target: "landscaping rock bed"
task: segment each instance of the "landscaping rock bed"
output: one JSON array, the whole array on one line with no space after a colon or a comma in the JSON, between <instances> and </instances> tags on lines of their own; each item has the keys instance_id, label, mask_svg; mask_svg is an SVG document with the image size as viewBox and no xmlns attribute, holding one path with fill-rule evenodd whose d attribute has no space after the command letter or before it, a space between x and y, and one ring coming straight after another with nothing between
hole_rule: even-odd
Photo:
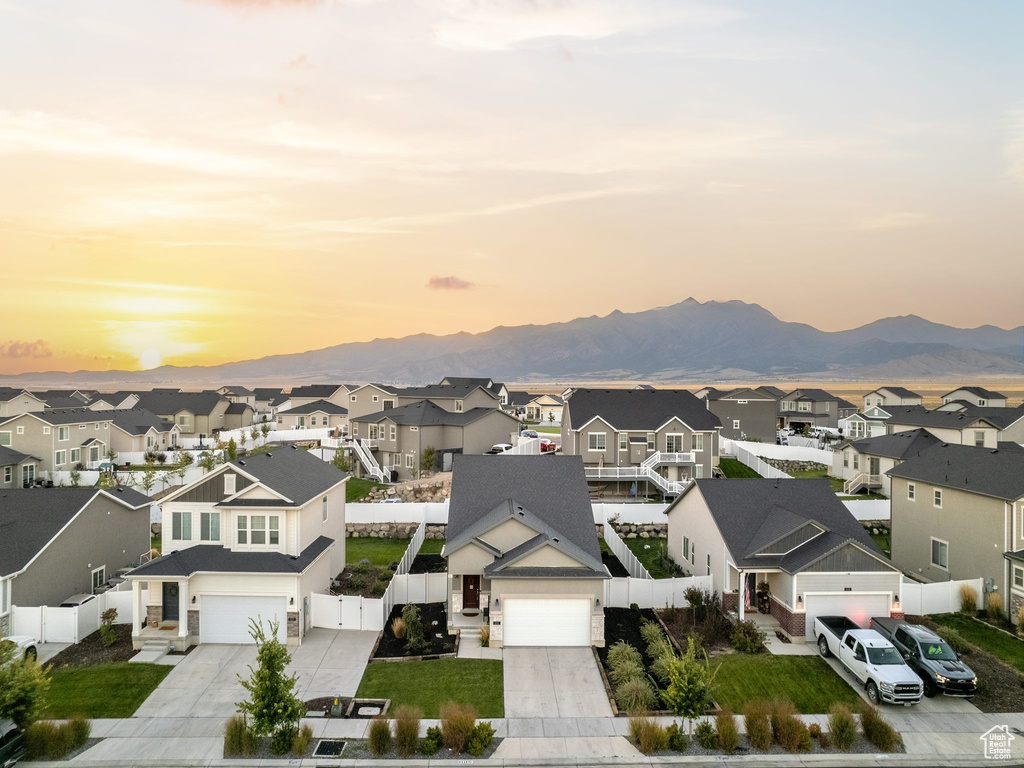
<instances>
[{"instance_id":1,"label":"landscaping rock bed","mask_svg":"<svg viewBox=\"0 0 1024 768\"><path fill-rule=\"evenodd\" d=\"M378 598L384 595L397 567L397 563L387 566L377 566L362 562L347 568L337 576L332 584L332 594L339 595L347 595Z\"/></svg>"},{"instance_id":2,"label":"landscaping rock bed","mask_svg":"<svg viewBox=\"0 0 1024 768\"><path fill-rule=\"evenodd\" d=\"M373 755L370 751L366 740L348 740L340 757L346 760L392 760L399 759L397 752L393 749L389 752L378 757ZM491 757L503 739L495 737L489 746L480 757L472 756L465 753L455 754L448 749L443 748L428 758L432 762L438 760L451 760L469 764L474 763L478 760ZM423 755L415 755L409 759L422 761L426 759Z\"/></svg>"},{"instance_id":3,"label":"landscaping rock bed","mask_svg":"<svg viewBox=\"0 0 1024 768\"><path fill-rule=\"evenodd\" d=\"M807 461L796 461L767 458L762 457L763 461L773 467L791 475L795 473L821 472L826 474L829 467L822 463Z\"/></svg>"},{"instance_id":4,"label":"landscaping rock bed","mask_svg":"<svg viewBox=\"0 0 1024 768\"><path fill-rule=\"evenodd\" d=\"M817 739L812 739L812 747L810 752L796 753L789 753L777 744L773 744L769 749L763 751L751 747L745 735L740 735L738 747L732 755L727 755L719 749L707 749L700 745L695 738L689 741L686 749L680 752L668 750L653 752L649 757L674 757L678 756L699 757L719 756L719 759L742 756L765 755L791 756L791 759L800 759L795 755L867 754L885 754L860 735L849 752L842 752L834 747L822 748ZM902 754L905 750L902 745L895 752ZM737 723L742 722L742 716L737 715Z\"/></svg>"},{"instance_id":5,"label":"landscaping rock bed","mask_svg":"<svg viewBox=\"0 0 1024 768\"><path fill-rule=\"evenodd\" d=\"M373 488L362 501L370 503L381 501L386 498L398 498L405 502L417 502L436 503L443 502L450 496L451 488L451 476L448 472L441 478L430 477L405 482L391 486Z\"/></svg>"},{"instance_id":6,"label":"landscaping rock bed","mask_svg":"<svg viewBox=\"0 0 1024 768\"><path fill-rule=\"evenodd\" d=\"M108 647L103 646L98 629L77 644L73 644L53 657L48 663L55 668L68 667L86 667L111 662L119 662L128 661L137 652L132 648L131 624L115 624L112 628L117 639L114 644Z\"/></svg>"},{"instance_id":7,"label":"landscaping rock bed","mask_svg":"<svg viewBox=\"0 0 1024 768\"><path fill-rule=\"evenodd\" d=\"M408 651L405 639L396 638L392 630L392 622L397 618L401 618L404 604L395 605L387 621L372 655L371 659L420 658L454 653L456 649L456 636L448 634L447 627L446 603L417 604L424 630L424 637L429 647L426 654L413 654Z\"/></svg>"},{"instance_id":8,"label":"landscaping rock bed","mask_svg":"<svg viewBox=\"0 0 1024 768\"><path fill-rule=\"evenodd\" d=\"M248 755L233 754L224 749L223 758L228 759L245 760L253 763L265 761L280 761L285 764L289 761L295 761L300 759L311 758L319 739L314 738L304 753L300 755L290 752L283 755L276 755L270 751L271 737L258 737L259 748L254 754Z\"/></svg>"}]
</instances>

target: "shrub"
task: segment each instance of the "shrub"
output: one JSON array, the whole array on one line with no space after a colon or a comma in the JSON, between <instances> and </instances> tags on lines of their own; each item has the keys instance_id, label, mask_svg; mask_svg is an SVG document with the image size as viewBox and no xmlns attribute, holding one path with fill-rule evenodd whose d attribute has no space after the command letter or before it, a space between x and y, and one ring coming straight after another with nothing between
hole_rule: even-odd
<instances>
[{"instance_id":1,"label":"shrub","mask_svg":"<svg viewBox=\"0 0 1024 768\"><path fill-rule=\"evenodd\" d=\"M374 583L373 587L371 589L370 596L376 598L383 597L388 588L388 580L382 579Z\"/></svg>"},{"instance_id":2,"label":"shrub","mask_svg":"<svg viewBox=\"0 0 1024 768\"><path fill-rule=\"evenodd\" d=\"M735 718L732 712L728 710L723 710L716 716L716 727L718 739L718 748L727 754L733 754L738 747L739 739L738 730Z\"/></svg>"},{"instance_id":3,"label":"shrub","mask_svg":"<svg viewBox=\"0 0 1024 768\"><path fill-rule=\"evenodd\" d=\"M312 729L309 725L303 725L294 738L292 744L292 753L297 756L303 756L308 750L313 740L314 736Z\"/></svg>"},{"instance_id":4,"label":"shrub","mask_svg":"<svg viewBox=\"0 0 1024 768\"><path fill-rule=\"evenodd\" d=\"M407 705L403 705L394 712L395 728L395 740L397 752L400 757L409 757L415 753L419 744L419 729L422 712L419 708Z\"/></svg>"},{"instance_id":5,"label":"shrub","mask_svg":"<svg viewBox=\"0 0 1024 768\"><path fill-rule=\"evenodd\" d=\"M772 743L772 728L770 720L771 706L765 701L752 701L747 703L744 709L744 721L748 739L752 748L764 751L768 750Z\"/></svg>"},{"instance_id":6,"label":"shrub","mask_svg":"<svg viewBox=\"0 0 1024 768\"><path fill-rule=\"evenodd\" d=\"M863 701L860 711L861 728L865 737L879 750L885 752L893 752L901 742L901 738L889 723L883 719L877 709Z\"/></svg>"},{"instance_id":7,"label":"shrub","mask_svg":"<svg viewBox=\"0 0 1024 768\"><path fill-rule=\"evenodd\" d=\"M491 744L495 733L495 730L490 722L481 722L475 726L469 738L466 750L469 754L478 757L482 756Z\"/></svg>"},{"instance_id":8,"label":"shrub","mask_svg":"<svg viewBox=\"0 0 1024 768\"><path fill-rule=\"evenodd\" d=\"M769 702L769 713L773 735L773 738L778 741L778 732L783 721L787 716L796 716L796 710L791 701L778 699Z\"/></svg>"},{"instance_id":9,"label":"shrub","mask_svg":"<svg viewBox=\"0 0 1024 768\"><path fill-rule=\"evenodd\" d=\"M648 717L631 717L629 721L629 729L630 737L637 749L643 754L651 754L659 751L663 751L669 748L669 733L653 719Z\"/></svg>"},{"instance_id":10,"label":"shrub","mask_svg":"<svg viewBox=\"0 0 1024 768\"><path fill-rule=\"evenodd\" d=\"M704 749L716 749L718 741L718 735L714 725L708 721L702 721L697 724L694 734L697 741Z\"/></svg>"},{"instance_id":11,"label":"shrub","mask_svg":"<svg viewBox=\"0 0 1024 768\"><path fill-rule=\"evenodd\" d=\"M828 737L839 750L848 751L854 746L857 735L857 725L849 708L842 704L836 704L831 707L828 720Z\"/></svg>"},{"instance_id":12,"label":"shrub","mask_svg":"<svg viewBox=\"0 0 1024 768\"><path fill-rule=\"evenodd\" d=\"M431 756L437 753L443 744L443 736L440 728L436 727L430 727L427 731L426 735L420 743L420 750L424 755Z\"/></svg>"},{"instance_id":13,"label":"shrub","mask_svg":"<svg viewBox=\"0 0 1024 768\"><path fill-rule=\"evenodd\" d=\"M651 666L651 673L664 685L669 684L669 670L676 658L674 654L667 654L655 659Z\"/></svg>"},{"instance_id":14,"label":"shrub","mask_svg":"<svg viewBox=\"0 0 1024 768\"><path fill-rule=\"evenodd\" d=\"M83 717L77 717L72 719L65 724L71 733L72 740L76 748L84 744L89 739L91 732L91 725L89 721Z\"/></svg>"},{"instance_id":15,"label":"shrub","mask_svg":"<svg viewBox=\"0 0 1024 768\"><path fill-rule=\"evenodd\" d=\"M1003 609L1003 602L1001 596L997 593L993 592L988 595L988 603L986 613L989 619L998 623L1006 621Z\"/></svg>"},{"instance_id":16,"label":"shrub","mask_svg":"<svg viewBox=\"0 0 1024 768\"><path fill-rule=\"evenodd\" d=\"M642 666L643 660L639 651L631 645L621 640L609 647L607 654L607 662L610 667L614 667L618 664L628 659L634 660Z\"/></svg>"},{"instance_id":17,"label":"shrub","mask_svg":"<svg viewBox=\"0 0 1024 768\"><path fill-rule=\"evenodd\" d=\"M819 745L823 750L827 750L831 748L831 740L827 732L821 732L818 738Z\"/></svg>"},{"instance_id":18,"label":"shrub","mask_svg":"<svg viewBox=\"0 0 1024 768\"><path fill-rule=\"evenodd\" d=\"M615 688L615 699L620 709L628 713L639 713L648 711L654 707L656 700L656 691L648 678L640 677L624 681Z\"/></svg>"},{"instance_id":19,"label":"shrub","mask_svg":"<svg viewBox=\"0 0 1024 768\"><path fill-rule=\"evenodd\" d=\"M392 743L392 736L389 724L386 718L376 717L371 723L369 731L368 744L369 749L372 755L379 757L386 754L390 751Z\"/></svg>"},{"instance_id":20,"label":"shrub","mask_svg":"<svg viewBox=\"0 0 1024 768\"><path fill-rule=\"evenodd\" d=\"M797 716L793 704L786 699L773 702L771 721L773 734L777 743L788 752L809 751L811 745L810 736L805 725Z\"/></svg>"},{"instance_id":21,"label":"shrub","mask_svg":"<svg viewBox=\"0 0 1024 768\"><path fill-rule=\"evenodd\" d=\"M820 725L816 723L813 723L808 726L808 730L812 738L818 739L822 734L822 730Z\"/></svg>"},{"instance_id":22,"label":"shrub","mask_svg":"<svg viewBox=\"0 0 1024 768\"><path fill-rule=\"evenodd\" d=\"M977 601L978 595L976 590L968 584L963 584L960 588L960 598L961 604L960 611L971 616L975 615L977 611Z\"/></svg>"},{"instance_id":23,"label":"shrub","mask_svg":"<svg viewBox=\"0 0 1024 768\"><path fill-rule=\"evenodd\" d=\"M409 655L422 655L430 648L426 640L419 609L415 604L409 603L403 607L402 618L406 626L406 649Z\"/></svg>"},{"instance_id":24,"label":"shrub","mask_svg":"<svg viewBox=\"0 0 1024 768\"><path fill-rule=\"evenodd\" d=\"M647 645L647 650L649 657L655 660L670 659L676 655L673 647L667 637L662 636L653 643Z\"/></svg>"},{"instance_id":25,"label":"shrub","mask_svg":"<svg viewBox=\"0 0 1024 768\"><path fill-rule=\"evenodd\" d=\"M225 726L225 751L228 755L239 756L250 756L256 754L258 747L257 739L242 716L234 716L228 720Z\"/></svg>"},{"instance_id":26,"label":"shrub","mask_svg":"<svg viewBox=\"0 0 1024 768\"><path fill-rule=\"evenodd\" d=\"M698 587L690 587L684 591L684 596L693 611L695 615L703 609L705 602L706 591Z\"/></svg>"},{"instance_id":27,"label":"shrub","mask_svg":"<svg viewBox=\"0 0 1024 768\"><path fill-rule=\"evenodd\" d=\"M101 625L99 629L102 645L105 647L110 647L116 642L117 638L116 632L112 629L117 617L117 612L116 608L110 608L101 613Z\"/></svg>"},{"instance_id":28,"label":"shrub","mask_svg":"<svg viewBox=\"0 0 1024 768\"><path fill-rule=\"evenodd\" d=\"M480 643L481 647L489 647L490 633L489 625L480 629Z\"/></svg>"},{"instance_id":29,"label":"shrub","mask_svg":"<svg viewBox=\"0 0 1024 768\"><path fill-rule=\"evenodd\" d=\"M391 627L392 633L396 639L403 639L406 635L407 630L405 622L401 617L397 617L391 621Z\"/></svg>"},{"instance_id":30,"label":"shrub","mask_svg":"<svg viewBox=\"0 0 1024 768\"><path fill-rule=\"evenodd\" d=\"M476 723L477 711L472 705L464 704L459 704L449 701L442 705L440 709L440 716L443 744L455 754L459 754L465 750L468 741L473 732Z\"/></svg>"},{"instance_id":31,"label":"shrub","mask_svg":"<svg viewBox=\"0 0 1024 768\"><path fill-rule=\"evenodd\" d=\"M743 653L753 654L762 651L765 635L752 620L743 620L733 625L730 640L732 647Z\"/></svg>"},{"instance_id":32,"label":"shrub","mask_svg":"<svg viewBox=\"0 0 1024 768\"><path fill-rule=\"evenodd\" d=\"M275 755L284 755L291 751L294 742L299 733L298 727L290 723L282 726L275 731L271 737L270 748L271 753Z\"/></svg>"},{"instance_id":33,"label":"shrub","mask_svg":"<svg viewBox=\"0 0 1024 768\"><path fill-rule=\"evenodd\" d=\"M668 743L668 748L673 751L677 752L681 752L685 751L688 745L688 739L682 727L677 723L672 723L667 727Z\"/></svg>"},{"instance_id":34,"label":"shrub","mask_svg":"<svg viewBox=\"0 0 1024 768\"><path fill-rule=\"evenodd\" d=\"M645 678L645 670L642 664L629 660L612 667L609 673L609 676L613 684L617 686L630 680Z\"/></svg>"},{"instance_id":35,"label":"shrub","mask_svg":"<svg viewBox=\"0 0 1024 768\"><path fill-rule=\"evenodd\" d=\"M936 629L937 634L945 640L955 653L963 655L970 654L973 648L970 644L959 632L954 629L940 626Z\"/></svg>"},{"instance_id":36,"label":"shrub","mask_svg":"<svg viewBox=\"0 0 1024 768\"><path fill-rule=\"evenodd\" d=\"M49 722L33 722L24 729L23 742L27 757L31 759L42 759L59 760L64 758L87 742L91 731L89 722L83 718L76 718L59 725Z\"/></svg>"}]
</instances>

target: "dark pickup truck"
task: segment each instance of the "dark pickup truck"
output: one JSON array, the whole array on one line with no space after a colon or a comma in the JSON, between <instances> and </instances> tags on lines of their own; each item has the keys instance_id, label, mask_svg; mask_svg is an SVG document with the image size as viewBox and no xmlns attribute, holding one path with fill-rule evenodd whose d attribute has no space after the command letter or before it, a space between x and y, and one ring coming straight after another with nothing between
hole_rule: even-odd
<instances>
[{"instance_id":1,"label":"dark pickup truck","mask_svg":"<svg viewBox=\"0 0 1024 768\"><path fill-rule=\"evenodd\" d=\"M977 677L944 640L926 627L887 617L871 618L870 626L891 642L903 656L907 664L923 679L925 696L932 697L939 693L954 697L972 698L976 693Z\"/></svg>"}]
</instances>

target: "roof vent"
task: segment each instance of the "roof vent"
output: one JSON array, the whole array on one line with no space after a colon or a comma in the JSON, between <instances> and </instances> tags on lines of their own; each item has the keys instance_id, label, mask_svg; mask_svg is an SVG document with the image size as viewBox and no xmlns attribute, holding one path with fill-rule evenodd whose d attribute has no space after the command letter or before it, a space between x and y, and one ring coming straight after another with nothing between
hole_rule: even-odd
<instances>
[{"instance_id":1,"label":"roof vent","mask_svg":"<svg viewBox=\"0 0 1024 768\"><path fill-rule=\"evenodd\" d=\"M265 454L267 458L271 458L273 457L273 453L272 452L268 452Z\"/></svg>"},{"instance_id":2,"label":"roof vent","mask_svg":"<svg viewBox=\"0 0 1024 768\"><path fill-rule=\"evenodd\" d=\"M241 466L245 466L246 463L244 459L240 459L237 463Z\"/></svg>"},{"instance_id":3,"label":"roof vent","mask_svg":"<svg viewBox=\"0 0 1024 768\"><path fill-rule=\"evenodd\" d=\"M560 542L559 541L559 538L557 537L552 537L552 541L556 543Z\"/></svg>"}]
</instances>

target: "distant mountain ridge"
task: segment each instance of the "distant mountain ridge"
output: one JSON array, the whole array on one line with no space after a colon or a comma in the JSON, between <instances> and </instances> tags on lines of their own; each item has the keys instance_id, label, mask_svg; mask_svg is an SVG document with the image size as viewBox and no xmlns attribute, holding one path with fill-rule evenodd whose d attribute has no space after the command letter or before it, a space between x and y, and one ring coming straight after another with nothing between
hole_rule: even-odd
<instances>
[{"instance_id":1,"label":"distant mountain ridge","mask_svg":"<svg viewBox=\"0 0 1024 768\"><path fill-rule=\"evenodd\" d=\"M991 376L1024 374L1024 326L1008 330L989 325L969 330L936 323L914 315L885 318L851 330L827 333L804 323L784 322L761 306L737 301L700 301L690 298L676 304L633 313L613 312L604 317L592 316L546 325L500 326L479 334L420 335L343 344L317 350L203 367L165 366L148 371L123 371L27 374L0 377L0 383L15 387L20 381L142 385L185 380L200 385L265 381L379 381L410 384L436 381L446 375L484 375L507 381L640 379L713 382L741 378L924 378L944 376Z\"/></svg>"}]
</instances>

